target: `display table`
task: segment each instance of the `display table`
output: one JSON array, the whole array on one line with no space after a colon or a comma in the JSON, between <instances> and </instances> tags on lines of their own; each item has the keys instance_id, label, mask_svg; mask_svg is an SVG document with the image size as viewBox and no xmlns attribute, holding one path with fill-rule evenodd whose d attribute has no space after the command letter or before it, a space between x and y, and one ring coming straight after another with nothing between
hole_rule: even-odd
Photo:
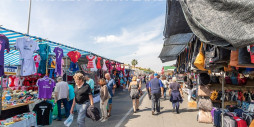
<instances>
[{"instance_id":1,"label":"display table","mask_svg":"<svg viewBox=\"0 0 254 127\"><path fill-rule=\"evenodd\" d=\"M0 120L4 120L8 118L12 117L16 115L22 114L27 112L31 112L29 110L29 104L35 103L32 101L25 103L19 103L16 105L12 105L5 108L2 108L1 114L0 116Z\"/></svg>"},{"instance_id":2,"label":"display table","mask_svg":"<svg viewBox=\"0 0 254 127\"><path fill-rule=\"evenodd\" d=\"M7 107L6 108L2 107L2 111L11 109L23 106L26 106L30 104L34 103L34 101L29 101L31 102L23 103L19 103L15 105L10 105Z\"/></svg>"}]
</instances>

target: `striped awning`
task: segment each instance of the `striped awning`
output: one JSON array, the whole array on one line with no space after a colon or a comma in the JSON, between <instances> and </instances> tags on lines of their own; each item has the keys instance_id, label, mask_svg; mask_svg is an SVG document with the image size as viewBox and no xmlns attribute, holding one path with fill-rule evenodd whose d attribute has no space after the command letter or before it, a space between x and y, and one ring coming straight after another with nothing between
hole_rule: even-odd
<instances>
[{"instance_id":1,"label":"striped awning","mask_svg":"<svg viewBox=\"0 0 254 127\"><path fill-rule=\"evenodd\" d=\"M10 65L14 66L15 65L19 65L19 52L17 49L16 51L14 46L15 46L17 38L26 37L24 36L29 37L34 40L40 44L48 44L50 47L52 52L56 46L63 49L64 56L67 56L67 53L71 51L79 51L83 57L84 56L90 54L98 56L100 56L93 53L76 48L66 45L52 41L35 36L33 36L18 32L8 29L1 27L0 28L0 34L4 34L9 40L10 48L11 49L9 53L8 54L5 50L4 55L4 64L6 65ZM107 59L107 58L102 57L102 58ZM52 55L55 53L51 53ZM33 54L36 55L36 54L37 53ZM114 61L113 59L112 61ZM120 63L119 61L118 63Z\"/></svg>"}]
</instances>

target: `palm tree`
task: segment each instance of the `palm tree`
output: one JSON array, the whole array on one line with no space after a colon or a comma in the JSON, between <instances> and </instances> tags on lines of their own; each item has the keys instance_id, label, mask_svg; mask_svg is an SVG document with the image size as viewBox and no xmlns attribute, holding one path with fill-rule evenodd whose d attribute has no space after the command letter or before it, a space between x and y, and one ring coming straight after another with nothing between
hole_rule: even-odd
<instances>
[{"instance_id":1,"label":"palm tree","mask_svg":"<svg viewBox=\"0 0 254 127\"><path fill-rule=\"evenodd\" d=\"M135 67L138 63L139 62L135 59L133 59L131 63L134 67L135 69Z\"/></svg>"}]
</instances>

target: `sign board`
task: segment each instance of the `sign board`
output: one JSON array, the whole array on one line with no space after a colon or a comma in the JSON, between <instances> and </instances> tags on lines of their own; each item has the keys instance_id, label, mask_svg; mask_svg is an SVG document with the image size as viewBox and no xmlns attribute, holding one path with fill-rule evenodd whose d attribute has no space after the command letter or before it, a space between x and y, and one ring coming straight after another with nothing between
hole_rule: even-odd
<instances>
[{"instance_id":1,"label":"sign board","mask_svg":"<svg viewBox=\"0 0 254 127\"><path fill-rule=\"evenodd\" d=\"M17 73L18 67L14 66L4 66L4 71L5 75L16 75Z\"/></svg>"}]
</instances>

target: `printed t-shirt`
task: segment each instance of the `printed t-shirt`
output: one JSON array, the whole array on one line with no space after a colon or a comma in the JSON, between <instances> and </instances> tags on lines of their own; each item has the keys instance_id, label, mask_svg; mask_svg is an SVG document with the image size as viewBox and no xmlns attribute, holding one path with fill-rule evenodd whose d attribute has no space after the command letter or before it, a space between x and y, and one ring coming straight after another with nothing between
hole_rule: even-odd
<instances>
[{"instance_id":1,"label":"printed t-shirt","mask_svg":"<svg viewBox=\"0 0 254 127\"><path fill-rule=\"evenodd\" d=\"M46 101L43 101L35 105L34 109L32 110L36 113L37 125L50 125L52 121L52 116L51 118L52 114L51 116L53 109L53 108L52 104Z\"/></svg>"},{"instance_id":2,"label":"printed t-shirt","mask_svg":"<svg viewBox=\"0 0 254 127\"><path fill-rule=\"evenodd\" d=\"M16 42L16 46L15 44L17 51L18 49L20 53L20 57L21 61L20 59L21 69L21 76L26 76L31 75L36 73L36 69L35 64L33 57L33 53L39 49L38 45L35 41L30 38L25 37L23 38L18 38Z\"/></svg>"},{"instance_id":3,"label":"printed t-shirt","mask_svg":"<svg viewBox=\"0 0 254 127\"><path fill-rule=\"evenodd\" d=\"M58 75L62 75L62 70L61 72L62 68L62 58L64 57L63 53L63 49L62 49L58 47L56 47L53 52L56 54L56 68L57 70L56 71Z\"/></svg>"},{"instance_id":4,"label":"printed t-shirt","mask_svg":"<svg viewBox=\"0 0 254 127\"><path fill-rule=\"evenodd\" d=\"M41 60L47 60L48 59L48 55L51 51L51 49L49 45L47 44L39 44L39 52L38 50L39 54L38 52L39 56L40 54Z\"/></svg>"},{"instance_id":5,"label":"printed t-shirt","mask_svg":"<svg viewBox=\"0 0 254 127\"><path fill-rule=\"evenodd\" d=\"M9 45L9 41L7 37L5 35L1 34L0 35L0 76L4 75L4 50L7 49L9 51L10 50Z\"/></svg>"},{"instance_id":6,"label":"printed t-shirt","mask_svg":"<svg viewBox=\"0 0 254 127\"><path fill-rule=\"evenodd\" d=\"M39 79L37 82L39 93L39 98L47 99L51 99L52 94L53 90L53 89L55 86L55 82L54 80L47 77L46 77Z\"/></svg>"},{"instance_id":7,"label":"printed t-shirt","mask_svg":"<svg viewBox=\"0 0 254 127\"><path fill-rule=\"evenodd\" d=\"M81 54L77 51L71 51L66 55L68 55L73 63L76 63L81 56Z\"/></svg>"}]
</instances>

